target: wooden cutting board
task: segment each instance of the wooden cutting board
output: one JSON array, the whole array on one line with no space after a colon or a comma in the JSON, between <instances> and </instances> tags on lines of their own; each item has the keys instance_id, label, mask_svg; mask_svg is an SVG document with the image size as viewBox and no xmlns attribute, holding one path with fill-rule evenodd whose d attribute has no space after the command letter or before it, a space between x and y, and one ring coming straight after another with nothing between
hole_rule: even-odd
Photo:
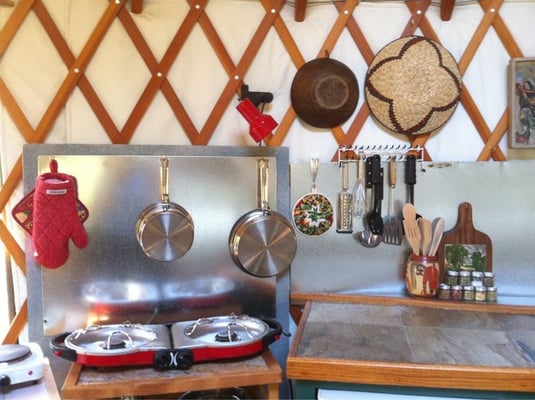
<instances>
[{"instance_id":1,"label":"wooden cutting board","mask_svg":"<svg viewBox=\"0 0 535 400\"><path fill-rule=\"evenodd\" d=\"M473 245L484 245L486 261L485 271L492 271L492 241L488 235L476 229L473 224L472 207L469 201L459 204L457 225L451 230L444 232L442 239L438 248L437 254L441 268L442 279L446 269L445 260L445 253L446 245L453 244L460 244L469 249L478 248Z\"/></svg>"}]
</instances>

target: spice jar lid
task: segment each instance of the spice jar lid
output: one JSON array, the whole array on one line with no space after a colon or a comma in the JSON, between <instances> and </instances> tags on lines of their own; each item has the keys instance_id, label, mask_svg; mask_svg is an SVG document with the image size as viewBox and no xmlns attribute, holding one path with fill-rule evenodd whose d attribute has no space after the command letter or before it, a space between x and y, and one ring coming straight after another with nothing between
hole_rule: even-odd
<instances>
[{"instance_id":1,"label":"spice jar lid","mask_svg":"<svg viewBox=\"0 0 535 400\"><path fill-rule=\"evenodd\" d=\"M459 272L454 270L448 270L447 273L447 275L452 276L458 276L459 274Z\"/></svg>"},{"instance_id":2,"label":"spice jar lid","mask_svg":"<svg viewBox=\"0 0 535 400\"><path fill-rule=\"evenodd\" d=\"M472 274L472 277L483 277L483 272L478 271L474 271L470 274Z\"/></svg>"},{"instance_id":3,"label":"spice jar lid","mask_svg":"<svg viewBox=\"0 0 535 400\"><path fill-rule=\"evenodd\" d=\"M487 277L494 277L495 273L494 275L494 272L484 272L484 276Z\"/></svg>"},{"instance_id":4,"label":"spice jar lid","mask_svg":"<svg viewBox=\"0 0 535 400\"><path fill-rule=\"evenodd\" d=\"M463 289L465 291L472 291L474 290L474 286L468 285L466 286L464 286Z\"/></svg>"},{"instance_id":5,"label":"spice jar lid","mask_svg":"<svg viewBox=\"0 0 535 400\"><path fill-rule=\"evenodd\" d=\"M460 285L455 285L450 288L453 290L457 290L461 291L462 290L462 286Z\"/></svg>"},{"instance_id":6,"label":"spice jar lid","mask_svg":"<svg viewBox=\"0 0 535 400\"><path fill-rule=\"evenodd\" d=\"M475 291L481 292L485 292L487 289L486 287L482 286L476 286L475 289Z\"/></svg>"},{"instance_id":7,"label":"spice jar lid","mask_svg":"<svg viewBox=\"0 0 535 400\"><path fill-rule=\"evenodd\" d=\"M449 285L446 283L441 283L439 286L440 289L443 290L448 290L450 289L450 285Z\"/></svg>"},{"instance_id":8,"label":"spice jar lid","mask_svg":"<svg viewBox=\"0 0 535 400\"><path fill-rule=\"evenodd\" d=\"M495 286L491 286L493 287L487 287L486 290L489 291L495 292L497 291L497 287ZM485 289L484 287L483 289Z\"/></svg>"},{"instance_id":9,"label":"spice jar lid","mask_svg":"<svg viewBox=\"0 0 535 400\"><path fill-rule=\"evenodd\" d=\"M471 274L471 272L469 271L460 271L460 276L470 276Z\"/></svg>"}]
</instances>

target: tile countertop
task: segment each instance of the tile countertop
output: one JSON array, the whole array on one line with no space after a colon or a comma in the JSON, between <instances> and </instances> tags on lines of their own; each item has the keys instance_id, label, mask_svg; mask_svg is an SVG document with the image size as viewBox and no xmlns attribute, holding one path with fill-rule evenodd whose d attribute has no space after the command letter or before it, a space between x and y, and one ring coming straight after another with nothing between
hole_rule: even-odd
<instances>
[{"instance_id":1,"label":"tile countertop","mask_svg":"<svg viewBox=\"0 0 535 400\"><path fill-rule=\"evenodd\" d=\"M321 295L314 298L301 297L305 305L289 354L287 365L287 378L299 380L341 382L349 383L500 391L535 392L535 307L505 306L406 298L330 295Z\"/></svg>"}]
</instances>

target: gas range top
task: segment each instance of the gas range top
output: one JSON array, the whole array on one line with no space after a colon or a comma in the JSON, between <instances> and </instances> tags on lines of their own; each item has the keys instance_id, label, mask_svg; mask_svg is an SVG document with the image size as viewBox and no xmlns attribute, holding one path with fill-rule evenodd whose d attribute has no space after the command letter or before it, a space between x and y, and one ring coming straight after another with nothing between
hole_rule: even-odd
<instances>
[{"instance_id":1,"label":"gas range top","mask_svg":"<svg viewBox=\"0 0 535 400\"><path fill-rule=\"evenodd\" d=\"M38 380L43 376L43 363L44 357L40 346L36 343L31 342L26 344L12 344L0 345L0 388L4 389L8 389L16 385L24 383L31 382Z\"/></svg>"}]
</instances>

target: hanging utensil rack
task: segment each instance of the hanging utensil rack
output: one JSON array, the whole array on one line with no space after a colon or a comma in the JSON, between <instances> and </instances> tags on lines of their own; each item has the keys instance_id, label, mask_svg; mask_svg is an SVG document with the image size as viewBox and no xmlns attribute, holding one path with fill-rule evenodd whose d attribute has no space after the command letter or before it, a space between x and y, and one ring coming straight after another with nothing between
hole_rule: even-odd
<instances>
[{"instance_id":1,"label":"hanging utensil rack","mask_svg":"<svg viewBox=\"0 0 535 400\"><path fill-rule=\"evenodd\" d=\"M426 171L423 167L424 149L422 146L418 146L414 147L408 144L380 144L376 145L360 145L351 147L347 146L339 146L337 153L337 163L340 168L343 162L358 162L359 159L365 159L372 155L381 155L381 161L388 161L393 158L397 161L405 161L408 154L415 155L417 162L420 162L421 170Z\"/></svg>"}]
</instances>

